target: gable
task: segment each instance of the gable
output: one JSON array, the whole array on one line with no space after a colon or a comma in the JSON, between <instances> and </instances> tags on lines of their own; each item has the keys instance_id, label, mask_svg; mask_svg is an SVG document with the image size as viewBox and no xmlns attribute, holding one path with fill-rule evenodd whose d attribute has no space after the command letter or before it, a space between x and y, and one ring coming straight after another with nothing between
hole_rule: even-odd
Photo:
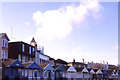
<instances>
[{"instance_id":1,"label":"gable","mask_svg":"<svg viewBox=\"0 0 120 80\"><path fill-rule=\"evenodd\" d=\"M87 73L88 73L88 71L85 66L84 69L83 68L82 72Z\"/></svg>"},{"instance_id":2,"label":"gable","mask_svg":"<svg viewBox=\"0 0 120 80\"><path fill-rule=\"evenodd\" d=\"M41 69L38 64L37 64L34 62L32 63L28 66L25 68L32 68L37 69Z\"/></svg>"},{"instance_id":3,"label":"gable","mask_svg":"<svg viewBox=\"0 0 120 80\"><path fill-rule=\"evenodd\" d=\"M67 71L73 72L77 72L75 68L73 67L75 66L70 66Z\"/></svg>"},{"instance_id":4,"label":"gable","mask_svg":"<svg viewBox=\"0 0 120 80\"><path fill-rule=\"evenodd\" d=\"M24 68L25 67L20 61L16 60L14 62L9 65L9 67L17 67Z\"/></svg>"},{"instance_id":5,"label":"gable","mask_svg":"<svg viewBox=\"0 0 120 80\"><path fill-rule=\"evenodd\" d=\"M61 65L57 67L56 70L59 71L66 71Z\"/></svg>"},{"instance_id":6,"label":"gable","mask_svg":"<svg viewBox=\"0 0 120 80\"><path fill-rule=\"evenodd\" d=\"M54 70L54 68L49 64L46 66L45 66L43 70Z\"/></svg>"}]
</instances>

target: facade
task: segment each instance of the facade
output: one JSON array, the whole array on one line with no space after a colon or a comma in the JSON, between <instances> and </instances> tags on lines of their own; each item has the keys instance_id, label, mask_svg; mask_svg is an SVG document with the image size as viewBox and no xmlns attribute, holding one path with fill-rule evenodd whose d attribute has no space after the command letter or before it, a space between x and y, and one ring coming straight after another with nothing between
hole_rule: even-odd
<instances>
[{"instance_id":1,"label":"facade","mask_svg":"<svg viewBox=\"0 0 120 80\"><path fill-rule=\"evenodd\" d=\"M6 33L0 33L0 59L5 60L3 59L8 59L8 43L9 39Z\"/></svg>"},{"instance_id":2,"label":"facade","mask_svg":"<svg viewBox=\"0 0 120 80\"><path fill-rule=\"evenodd\" d=\"M22 42L9 42L9 47L8 52L9 50L8 54L8 58L11 59L17 59L21 62L25 62L34 61L35 57L35 47L31 45L21 41Z\"/></svg>"},{"instance_id":3,"label":"facade","mask_svg":"<svg viewBox=\"0 0 120 80\"><path fill-rule=\"evenodd\" d=\"M75 62L75 59L73 59L73 62L69 62L68 65L69 66L73 65L75 68L80 67L78 68L83 67L88 66L84 63L80 62Z\"/></svg>"},{"instance_id":4,"label":"facade","mask_svg":"<svg viewBox=\"0 0 120 80\"><path fill-rule=\"evenodd\" d=\"M34 38L35 37L33 37L30 44L35 47L36 52L35 53L35 62L38 64L48 64L49 62L49 56L45 55L44 52L44 48L42 46L39 51L38 47L37 49L37 44Z\"/></svg>"}]
</instances>

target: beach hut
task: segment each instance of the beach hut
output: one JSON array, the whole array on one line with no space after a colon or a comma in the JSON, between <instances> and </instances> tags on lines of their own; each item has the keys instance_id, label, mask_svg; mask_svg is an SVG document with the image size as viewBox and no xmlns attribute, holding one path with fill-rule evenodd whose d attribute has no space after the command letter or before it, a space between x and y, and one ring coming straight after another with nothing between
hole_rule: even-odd
<instances>
[{"instance_id":1,"label":"beach hut","mask_svg":"<svg viewBox=\"0 0 120 80\"><path fill-rule=\"evenodd\" d=\"M25 74L25 66L23 65L22 64L20 61L16 60L7 60L3 62L2 61L2 66L3 70L2 68L3 72L2 70L3 79L7 79L5 80L10 79L8 80L12 79L19 80L20 78L24 78Z\"/></svg>"},{"instance_id":2,"label":"beach hut","mask_svg":"<svg viewBox=\"0 0 120 80\"><path fill-rule=\"evenodd\" d=\"M107 70L103 70L103 79L106 80L108 79L108 74Z\"/></svg>"},{"instance_id":3,"label":"beach hut","mask_svg":"<svg viewBox=\"0 0 120 80\"><path fill-rule=\"evenodd\" d=\"M93 80L95 75L95 72L92 68L89 73L90 73L90 80Z\"/></svg>"},{"instance_id":4,"label":"beach hut","mask_svg":"<svg viewBox=\"0 0 120 80\"><path fill-rule=\"evenodd\" d=\"M89 72L85 66L82 71L83 75L83 79L88 79L89 77Z\"/></svg>"},{"instance_id":5,"label":"beach hut","mask_svg":"<svg viewBox=\"0 0 120 80\"><path fill-rule=\"evenodd\" d=\"M54 74L55 69L49 64L40 64L39 66L41 67L42 71L42 78L51 80L54 79L55 75Z\"/></svg>"},{"instance_id":6,"label":"beach hut","mask_svg":"<svg viewBox=\"0 0 120 80\"><path fill-rule=\"evenodd\" d=\"M29 79L40 79L41 77L41 69L37 63L33 62L27 62L22 64L24 65L26 69L25 70L25 77L27 77Z\"/></svg>"},{"instance_id":7,"label":"beach hut","mask_svg":"<svg viewBox=\"0 0 120 80\"><path fill-rule=\"evenodd\" d=\"M67 69L67 73L66 77L70 79L76 78L76 74L77 70L75 69L73 65L72 65Z\"/></svg>"},{"instance_id":8,"label":"beach hut","mask_svg":"<svg viewBox=\"0 0 120 80\"><path fill-rule=\"evenodd\" d=\"M97 77L97 79L103 79L103 74L101 70L102 69L98 69L97 73L96 71Z\"/></svg>"},{"instance_id":9,"label":"beach hut","mask_svg":"<svg viewBox=\"0 0 120 80\"><path fill-rule=\"evenodd\" d=\"M55 80L60 80L65 78L66 77L62 75L65 73L62 72L67 71L61 66L63 65L58 65L60 66L54 66L55 72Z\"/></svg>"}]
</instances>

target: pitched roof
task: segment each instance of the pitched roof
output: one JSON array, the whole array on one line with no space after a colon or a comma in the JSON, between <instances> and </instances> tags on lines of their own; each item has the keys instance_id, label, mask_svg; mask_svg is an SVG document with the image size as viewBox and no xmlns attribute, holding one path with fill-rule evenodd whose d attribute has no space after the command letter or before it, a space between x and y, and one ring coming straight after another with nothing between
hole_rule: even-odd
<instances>
[{"instance_id":1,"label":"pitched roof","mask_svg":"<svg viewBox=\"0 0 120 80\"><path fill-rule=\"evenodd\" d=\"M33 63L34 62L27 62L25 63L21 63L26 67L30 66L29 65Z\"/></svg>"},{"instance_id":2,"label":"pitched roof","mask_svg":"<svg viewBox=\"0 0 120 80\"><path fill-rule=\"evenodd\" d=\"M69 64L67 62L61 59L57 59L56 61L55 59L55 62L63 64Z\"/></svg>"},{"instance_id":3,"label":"pitched roof","mask_svg":"<svg viewBox=\"0 0 120 80\"><path fill-rule=\"evenodd\" d=\"M4 36L4 34L7 38L9 42L10 40L7 35L6 33L0 33L0 37Z\"/></svg>"},{"instance_id":4,"label":"pitched roof","mask_svg":"<svg viewBox=\"0 0 120 80\"><path fill-rule=\"evenodd\" d=\"M49 64L39 64L39 65L42 70Z\"/></svg>"},{"instance_id":5,"label":"pitched roof","mask_svg":"<svg viewBox=\"0 0 120 80\"><path fill-rule=\"evenodd\" d=\"M34 36L31 41L31 42L35 42L36 44L35 38L34 40Z\"/></svg>"},{"instance_id":6,"label":"pitched roof","mask_svg":"<svg viewBox=\"0 0 120 80\"><path fill-rule=\"evenodd\" d=\"M103 74L108 74L107 70L104 70Z\"/></svg>"},{"instance_id":7,"label":"pitched roof","mask_svg":"<svg viewBox=\"0 0 120 80\"><path fill-rule=\"evenodd\" d=\"M90 71L91 74L95 74L95 72L92 68Z\"/></svg>"},{"instance_id":8,"label":"pitched roof","mask_svg":"<svg viewBox=\"0 0 120 80\"><path fill-rule=\"evenodd\" d=\"M88 73L89 72L85 66L84 69L81 71L84 73Z\"/></svg>"},{"instance_id":9,"label":"pitched roof","mask_svg":"<svg viewBox=\"0 0 120 80\"><path fill-rule=\"evenodd\" d=\"M98 74L103 74L101 70L100 69L95 73Z\"/></svg>"},{"instance_id":10,"label":"pitched roof","mask_svg":"<svg viewBox=\"0 0 120 80\"><path fill-rule=\"evenodd\" d=\"M49 63L48 65L44 67L44 70L54 70L54 69Z\"/></svg>"},{"instance_id":11,"label":"pitched roof","mask_svg":"<svg viewBox=\"0 0 120 80\"><path fill-rule=\"evenodd\" d=\"M73 65L72 65L66 70L72 72L77 72Z\"/></svg>"},{"instance_id":12,"label":"pitched roof","mask_svg":"<svg viewBox=\"0 0 120 80\"><path fill-rule=\"evenodd\" d=\"M61 65L57 67L56 70L59 71L66 71Z\"/></svg>"},{"instance_id":13,"label":"pitched roof","mask_svg":"<svg viewBox=\"0 0 120 80\"><path fill-rule=\"evenodd\" d=\"M31 68L37 69L41 69L37 63L33 62L28 62L26 63L22 63L24 64L26 68L30 68L33 69Z\"/></svg>"},{"instance_id":14,"label":"pitched roof","mask_svg":"<svg viewBox=\"0 0 120 80\"><path fill-rule=\"evenodd\" d=\"M78 70L77 71L77 72L81 72L83 69L83 67L79 67L81 68L78 67L74 69Z\"/></svg>"},{"instance_id":15,"label":"pitched roof","mask_svg":"<svg viewBox=\"0 0 120 80\"><path fill-rule=\"evenodd\" d=\"M25 66L18 60L6 60L8 61L4 61L3 64L4 67L15 67L24 68Z\"/></svg>"},{"instance_id":16,"label":"pitched roof","mask_svg":"<svg viewBox=\"0 0 120 80\"><path fill-rule=\"evenodd\" d=\"M63 67L67 72L67 69L71 66L63 66Z\"/></svg>"},{"instance_id":17,"label":"pitched roof","mask_svg":"<svg viewBox=\"0 0 120 80\"><path fill-rule=\"evenodd\" d=\"M7 60L3 62L2 61L2 66L5 67L10 67L8 66L16 60Z\"/></svg>"}]
</instances>

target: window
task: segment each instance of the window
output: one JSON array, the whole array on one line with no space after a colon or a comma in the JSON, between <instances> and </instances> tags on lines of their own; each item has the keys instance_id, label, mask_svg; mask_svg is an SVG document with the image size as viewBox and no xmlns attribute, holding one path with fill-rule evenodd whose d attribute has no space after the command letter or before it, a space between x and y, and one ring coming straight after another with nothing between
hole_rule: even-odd
<instances>
[{"instance_id":1,"label":"window","mask_svg":"<svg viewBox=\"0 0 120 80\"><path fill-rule=\"evenodd\" d=\"M22 52L24 52L24 44L22 44Z\"/></svg>"},{"instance_id":2,"label":"window","mask_svg":"<svg viewBox=\"0 0 120 80\"><path fill-rule=\"evenodd\" d=\"M4 58L7 59L8 57L8 51L6 49L4 52Z\"/></svg>"},{"instance_id":3,"label":"window","mask_svg":"<svg viewBox=\"0 0 120 80\"><path fill-rule=\"evenodd\" d=\"M29 52L31 55L31 46L29 46Z\"/></svg>"},{"instance_id":4,"label":"window","mask_svg":"<svg viewBox=\"0 0 120 80\"><path fill-rule=\"evenodd\" d=\"M8 42L6 39L2 39L2 47L6 47L7 48L8 44L7 46Z\"/></svg>"},{"instance_id":5,"label":"window","mask_svg":"<svg viewBox=\"0 0 120 80\"><path fill-rule=\"evenodd\" d=\"M18 58L18 60L21 61L21 55L19 53Z\"/></svg>"},{"instance_id":6,"label":"window","mask_svg":"<svg viewBox=\"0 0 120 80\"><path fill-rule=\"evenodd\" d=\"M25 62L25 56L22 56L22 62Z\"/></svg>"},{"instance_id":7,"label":"window","mask_svg":"<svg viewBox=\"0 0 120 80\"><path fill-rule=\"evenodd\" d=\"M34 50L34 46L32 49L32 52L34 52L35 48Z\"/></svg>"},{"instance_id":8,"label":"window","mask_svg":"<svg viewBox=\"0 0 120 80\"><path fill-rule=\"evenodd\" d=\"M1 58L4 58L4 50L2 50Z\"/></svg>"},{"instance_id":9,"label":"window","mask_svg":"<svg viewBox=\"0 0 120 80\"><path fill-rule=\"evenodd\" d=\"M7 59L8 57L8 51L6 50L2 50L1 58L3 59Z\"/></svg>"}]
</instances>

